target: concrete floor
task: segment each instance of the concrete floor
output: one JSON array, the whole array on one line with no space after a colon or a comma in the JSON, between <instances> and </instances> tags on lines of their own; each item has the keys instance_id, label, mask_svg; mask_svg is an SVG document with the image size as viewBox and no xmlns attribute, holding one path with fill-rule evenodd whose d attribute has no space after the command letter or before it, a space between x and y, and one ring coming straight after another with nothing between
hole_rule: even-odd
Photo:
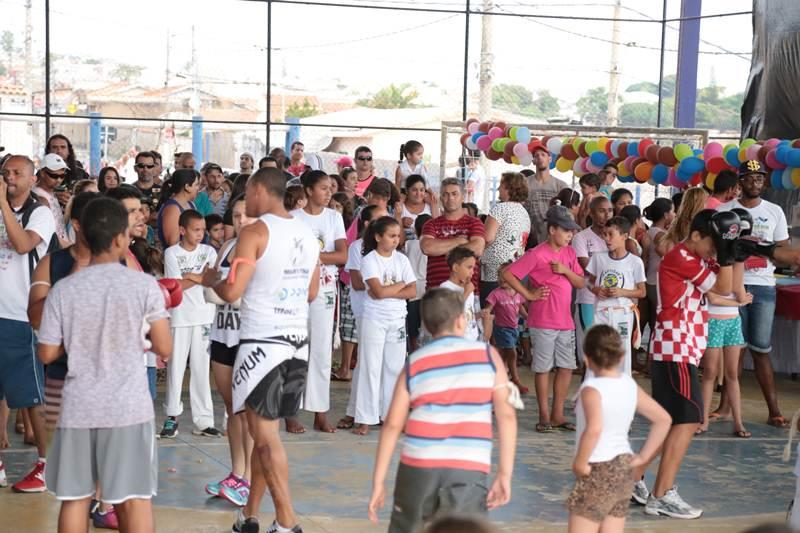
<instances>
[{"instance_id":1,"label":"concrete floor","mask_svg":"<svg viewBox=\"0 0 800 533\"><path fill-rule=\"evenodd\" d=\"M780 457L789 432L765 426L766 412L752 374L746 372L743 383L745 421L753 436L749 441L731 437L731 422L712 423L709 433L694 440L677 481L682 497L705 510L702 519L690 522L646 517L640 507L631 507L628 530L646 532L683 530L738 531L763 522L781 522L794 492L793 459L784 464ZM302 435L283 435L289 456L294 503L306 533L342 531L385 531L386 521L376 526L365 520L371 473L378 432L360 438L346 431L327 436L312 431ZM191 418L183 414L178 439L159 443L159 494L155 500L157 531L186 531L213 532L228 531L235 515L233 507L224 500L209 498L203 489L206 482L221 479L229 472L230 462L225 440L191 436ZM520 429L511 503L489 515L502 532L564 531L567 517L564 501L574 482L570 467L574 443L574 433L537 434L533 428L538 415L534 397L527 396L526 409L519 416ZM2 530L20 532L55 531L59 504L49 495L19 495L0 488L0 517L12 517L15 528ZM36 456L33 447L22 446L21 437L11 433L11 448L0 451L12 483L27 471ZM784 414L788 417L800 406L800 386L787 378L778 378L779 394ZM332 387L333 417L341 416L349 391L349 384L335 382ZM640 445L646 434L646 425L637 419L631 432L634 445ZM271 522L272 503L267 499L262 506L262 524ZM216 409L221 423L222 404L217 397ZM301 419L310 428L312 418L304 413ZM523 380L532 381L531 373L523 370ZM159 406L158 423L164 421ZM577 388L577 376L573 381L573 389Z\"/></svg>"}]
</instances>

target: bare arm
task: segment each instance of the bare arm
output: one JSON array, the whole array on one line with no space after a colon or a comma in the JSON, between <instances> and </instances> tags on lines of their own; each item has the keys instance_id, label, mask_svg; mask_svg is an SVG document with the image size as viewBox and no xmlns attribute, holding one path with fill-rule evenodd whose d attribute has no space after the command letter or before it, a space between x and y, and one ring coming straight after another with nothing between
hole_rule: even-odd
<instances>
[{"instance_id":1,"label":"bare arm","mask_svg":"<svg viewBox=\"0 0 800 533\"><path fill-rule=\"evenodd\" d=\"M714 305L724 307L741 307L744 303L735 299L729 298L712 292L707 293L708 302Z\"/></svg>"},{"instance_id":2,"label":"bare arm","mask_svg":"<svg viewBox=\"0 0 800 533\"><path fill-rule=\"evenodd\" d=\"M320 262L324 265L335 265L339 266L344 265L347 261L347 246L346 239L337 239L335 242L335 251L331 252L320 252Z\"/></svg>"},{"instance_id":3,"label":"bare arm","mask_svg":"<svg viewBox=\"0 0 800 533\"><path fill-rule=\"evenodd\" d=\"M592 387L585 387L581 390L580 397L586 421L586 427L579 440L575 457L573 463L573 472L578 476L587 476L591 471L589 460L599 440L602 430L603 415L602 414L602 402L600 394L597 390Z\"/></svg>"},{"instance_id":4,"label":"bare arm","mask_svg":"<svg viewBox=\"0 0 800 533\"><path fill-rule=\"evenodd\" d=\"M423 235L420 241L420 246L423 253L428 256L441 256L445 255L458 246L467 245L470 241L465 237L458 237L450 239L436 239L431 236Z\"/></svg>"},{"instance_id":5,"label":"bare arm","mask_svg":"<svg viewBox=\"0 0 800 533\"><path fill-rule=\"evenodd\" d=\"M59 346L44 344L40 342L37 345L37 355L42 364L46 365L51 364L57 360L64 352L63 345L57 345Z\"/></svg>"},{"instance_id":6,"label":"bare arm","mask_svg":"<svg viewBox=\"0 0 800 533\"><path fill-rule=\"evenodd\" d=\"M163 318L150 323L149 337L151 342L151 351L153 352L163 360L166 361L172 356L173 341L171 333L169 319Z\"/></svg>"},{"instance_id":7,"label":"bare arm","mask_svg":"<svg viewBox=\"0 0 800 533\"><path fill-rule=\"evenodd\" d=\"M241 297L255 272L255 264L264 252L268 240L269 234L267 227L263 222L257 222L243 227L232 256L231 262L232 266L231 273L226 280L216 281L211 285L219 297L232 304Z\"/></svg>"},{"instance_id":8,"label":"bare arm","mask_svg":"<svg viewBox=\"0 0 800 533\"><path fill-rule=\"evenodd\" d=\"M499 223L493 216L489 215L486 219L485 224L485 235L484 240L486 245L491 244L496 238L497 233L500 227Z\"/></svg>"},{"instance_id":9,"label":"bare arm","mask_svg":"<svg viewBox=\"0 0 800 533\"><path fill-rule=\"evenodd\" d=\"M577 260L580 265L584 271L585 271L589 263L590 259L591 258L585 257L577 257Z\"/></svg>"},{"instance_id":10,"label":"bare arm","mask_svg":"<svg viewBox=\"0 0 800 533\"><path fill-rule=\"evenodd\" d=\"M166 242L163 244L165 249L177 243L180 239L179 221L180 211L177 205L168 205L164 210L162 217L162 231Z\"/></svg>"},{"instance_id":11,"label":"bare arm","mask_svg":"<svg viewBox=\"0 0 800 533\"><path fill-rule=\"evenodd\" d=\"M18 254L27 254L37 246L43 239L33 231L25 230L17 219L7 200L5 193L5 181L1 178L2 186L0 186L0 210L5 225L8 238L14 250Z\"/></svg>"},{"instance_id":12,"label":"bare arm","mask_svg":"<svg viewBox=\"0 0 800 533\"><path fill-rule=\"evenodd\" d=\"M416 282L409 284L403 282L399 282L386 286L382 286L378 278L370 278L365 281L367 288L371 297L378 299L394 298L407 299L412 298L416 293Z\"/></svg>"},{"instance_id":13,"label":"bare arm","mask_svg":"<svg viewBox=\"0 0 800 533\"><path fill-rule=\"evenodd\" d=\"M353 289L362 291L367 289L366 288L364 281L359 270L350 270L351 284Z\"/></svg>"},{"instance_id":14,"label":"bare arm","mask_svg":"<svg viewBox=\"0 0 800 533\"><path fill-rule=\"evenodd\" d=\"M28 315L31 326L34 330L38 330L41 324L45 301L51 287L49 274L51 257L47 255L39 262L34 271L29 292L28 307Z\"/></svg>"},{"instance_id":15,"label":"bare arm","mask_svg":"<svg viewBox=\"0 0 800 533\"><path fill-rule=\"evenodd\" d=\"M533 290L531 290L520 282L507 268L502 273L503 278L515 291L523 296L527 301L537 301L546 298L549 293L549 288L545 287L539 287Z\"/></svg>"},{"instance_id":16,"label":"bare arm","mask_svg":"<svg viewBox=\"0 0 800 533\"><path fill-rule=\"evenodd\" d=\"M482 256L486 245L485 238L481 237L474 236L469 238L469 242L466 246L474 252L478 257Z\"/></svg>"},{"instance_id":17,"label":"bare arm","mask_svg":"<svg viewBox=\"0 0 800 533\"><path fill-rule=\"evenodd\" d=\"M727 266L725 267L720 267L714 286L711 288L710 292L716 292L717 294L726 295L732 292L732 266Z\"/></svg>"}]
</instances>

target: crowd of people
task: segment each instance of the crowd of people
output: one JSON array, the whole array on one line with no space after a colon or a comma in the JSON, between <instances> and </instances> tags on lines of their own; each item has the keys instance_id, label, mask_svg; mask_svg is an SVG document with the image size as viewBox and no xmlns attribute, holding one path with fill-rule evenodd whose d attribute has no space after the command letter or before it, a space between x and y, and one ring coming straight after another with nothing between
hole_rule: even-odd
<instances>
[{"instance_id":1,"label":"crowd of people","mask_svg":"<svg viewBox=\"0 0 800 533\"><path fill-rule=\"evenodd\" d=\"M9 409L18 410L18 428L39 453L32 471L13 485L15 492L52 492L61 503L60 531L85 531L89 515L96 526L149 532L153 527L151 499L158 487L156 440L177 437L184 377L188 365L192 435L228 439L232 468L226 478L206 484L205 491L238 507L233 532L259 532L258 508L267 489L277 512L267 532L301 532L291 503L288 461L279 432L303 433L299 410L314 413L313 431L349 430L361 436L381 427L368 514L374 521L384 502L387 471L400 434L404 434L389 531L415 532L447 509L479 514L510 501L520 396L528 394L517 365L531 366L538 410L537 433L576 433L575 486L567 501L572 531L620 531L632 499L651 515L696 519L702 512L679 496L674 480L693 436L707 431L709 419L733 417L733 436L750 438L741 416L739 382L742 354L749 347L773 427L787 427L778 405L770 356L775 300L775 262L797 265L799 253L789 248L786 219L781 208L761 198L766 170L755 160L719 174L712 192L697 187L639 209L628 189L615 188L615 166L579 178L580 193L550 174L550 152L533 142L533 168L501 175L497 202L483 215L470 201L477 183L466 175L442 180L433 192L419 141L403 143L394 182L374 175L369 146L339 158L335 174L307 165L301 141L256 160L249 152L240 157L240 171L226 176L219 164L205 162L198 173L192 153L175 153L175 169L165 171L160 153L145 150L135 155L135 181L105 167L95 179L85 174L67 137L51 136L39 170L25 154L4 157L0 185L0 396L0 447L7 444ZM351 383L344 417L329 419L332 380ZM627 437L635 412L652 421L648 440L636 453ZM565 407L574 373L583 374L573 421ZM155 427L158 368L165 377L162 429ZM499 463L491 483L492 415L497 419ZM214 417L211 377L226 409L221 426ZM652 398L632 379L636 372L652 376ZM653 488L644 481L647 466L661 453ZM717 378L723 380L723 399L714 412L710 405ZM0 487L8 484L0 460Z\"/></svg>"}]
</instances>

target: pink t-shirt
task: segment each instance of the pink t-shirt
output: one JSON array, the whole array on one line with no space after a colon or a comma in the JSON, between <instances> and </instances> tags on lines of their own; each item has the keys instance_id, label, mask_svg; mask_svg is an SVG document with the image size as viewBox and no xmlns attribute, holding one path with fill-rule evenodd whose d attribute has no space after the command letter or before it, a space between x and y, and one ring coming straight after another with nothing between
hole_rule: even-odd
<instances>
[{"instance_id":1,"label":"pink t-shirt","mask_svg":"<svg viewBox=\"0 0 800 533\"><path fill-rule=\"evenodd\" d=\"M554 273L550 265L550 261L559 261L579 276L583 276L584 272L579 264L574 250L569 246L564 247L557 251L552 248L549 243L545 242L528 251L509 267L509 271L516 277L521 280L527 276L535 287L546 286L550 288L549 298L529 303L527 326L541 329L564 330L574 329L574 324L570 311L572 291L572 286L566 276Z\"/></svg>"},{"instance_id":2,"label":"pink t-shirt","mask_svg":"<svg viewBox=\"0 0 800 533\"><path fill-rule=\"evenodd\" d=\"M375 176L373 175L364 180L358 181L355 190L355 194L360 197L364 197L367 189L374 180Z\"/></svg>"},{"instance_id":3,"label":"pink t-shirt","mask_svg":"<svg viewBox=\"0 0 800 533\"><path fill-rule=\"evenodd\" d=\"M485 301L493 307L493 312L495 316L495 323L497 327L512 328L517 328L518 322L520 304L524 304L525 300L523 296L513 291L509 294L505 289L498 287L491 292Z\"/></svg>"},{"instance_id":4,"label":"pink t-shirt","mask_svg":"<svg viewBox=\"0 0 800 533\"><path fill-rule=\"evenodd\" d=\"M716 210L719 206L723 204L723 202L713 196L709 196L707 200L705 205L705 209L714 209Z\"/></svg>"}]
</instances>

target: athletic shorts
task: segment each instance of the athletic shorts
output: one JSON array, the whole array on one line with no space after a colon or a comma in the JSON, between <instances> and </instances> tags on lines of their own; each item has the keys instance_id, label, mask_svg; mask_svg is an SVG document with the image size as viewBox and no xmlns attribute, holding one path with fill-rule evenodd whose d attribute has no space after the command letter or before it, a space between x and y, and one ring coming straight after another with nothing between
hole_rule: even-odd
<instances>
[{"instance_id":1,"label":"athletic shorts","mask_svg":"<svg viewBox=\"0 0 800 533\"><path fill-rule=\"evenodd\" d=\"M57 428L52 447L48 452L45 474L46 488L60 500L74 500L92 497L98 487L101 492L103 502L117 504L134 498L149 499L157 493L157 482L158 462L154 422L153 420L129 426L109 428Z\"/></svg>"},{"instance_id":2,"label":"athletic shorts","mask_svg":"<svg viewBox=\"0 0 800 533\"><path fill-rule=\"evenodd\" d=\"M498 326L493 329L493 335L496 348L501 349L515 349L517 345L519 336L519 332L517 328L502 327Z\"/></svg>"},{"instance_id":3,"label":"athletic shorts","mask_svg":"<svg viewBox=\"0 0 800 533\"><path fill-rule=\"evenodd\" d=\"M407 331L409 339L418 339L420 334L421 324L421 299L419 300L412 300L407 302L407 315L406 319L407 323Z\"/></svg>"},{"instance_id":4,"label":"athletic shorts","mask_svg":"<svg viewBox=\"0 0 800 533\"><path fill-rule=\"evenodd\" d=\"M221 342L215 341L212 340L210 344L210 360L223 365L233 367L235 362L238 351L238 345L230 347Z\"/></svg>"},{"instance_id":5,"label":"athletic shorts","mask_svg":"<svg viewBox=\"0 0 800 533\"><path fill-rule=\"evenodd\" d=\"M305 389L308 367L308 361L292 357L280 363L269 372L250 393L245 401L246 406L264 418L271 420L293 417L297 415Z\"/></svg>"},{"instance_id":6,"label":"athletic shorts","mask_svg":"<svg viewBox=\"0 0 800 533\"><path fill-rule=\"evenodd\" d=\"M533 372L538 373L547 373L554 367L566 369L576 369L575 344L575 330L561 330L529 328L533 353Z\"/></svg>"},{"instance_id":7,"label":"athletic shorts","mask_svg":"<svg viewBox=\"0 0 800 533\"><path fill-rule=\"evenodd\" d=\"M726 319L709 318L707 348L722 348L730 346L740 347L745 345L742 329L741 316L737 316Z\"/></svg>"},{"instance_id":8,"label":"athletic shorts","mask_svg":"<svg viewBox=\"0 0 800 533\"><path fill-rule=\"evenodd\" d=\"M21 321L0 318L0 379L0 388L3 392L9 408L13 409L39 406L44 405L44 367L35 354L33 331L29 323Z\"/></svg>"},{"instance_id":9,"label":"athletic shorts","mask_svg":"<svg viewBox=\"0 0 800 533\"><path fill-rule=\"evenodd\" d=\"M682 363L662 361L653 361L651 367L652 397L672 416L672 425L685 424L699 424L703 422L703 400L696 366L688 363Z\"/></svg>"},{"instance_id":10,"label":"athletic shorts","mask_svg":"<svg viewBox=\"0 0 800 533\"><path fill-rule=\"evenodd\" d=\"M395 485L394 500L388 533L404 533L420 531L426 523L434 519L437 515L452 514L485 516L487 512L487 474L477 471L437 468L418 468L399 463Z\"/></svg>"},{"instance_id":11,"label":"athletic shorts","mask_svg":"<svg viewBox=\"0 0 800 533\"><path fill-rule=\"evenodd\" d=\"M566 502L566 506L570 513L583 517L597 523L601 523L608 516L619 518L626 517L634 484L632 473L630 454L622 454L607 462L591 463L591 471L589 475L577 478L575 485Z\"/></svg>"}]
</instances>

